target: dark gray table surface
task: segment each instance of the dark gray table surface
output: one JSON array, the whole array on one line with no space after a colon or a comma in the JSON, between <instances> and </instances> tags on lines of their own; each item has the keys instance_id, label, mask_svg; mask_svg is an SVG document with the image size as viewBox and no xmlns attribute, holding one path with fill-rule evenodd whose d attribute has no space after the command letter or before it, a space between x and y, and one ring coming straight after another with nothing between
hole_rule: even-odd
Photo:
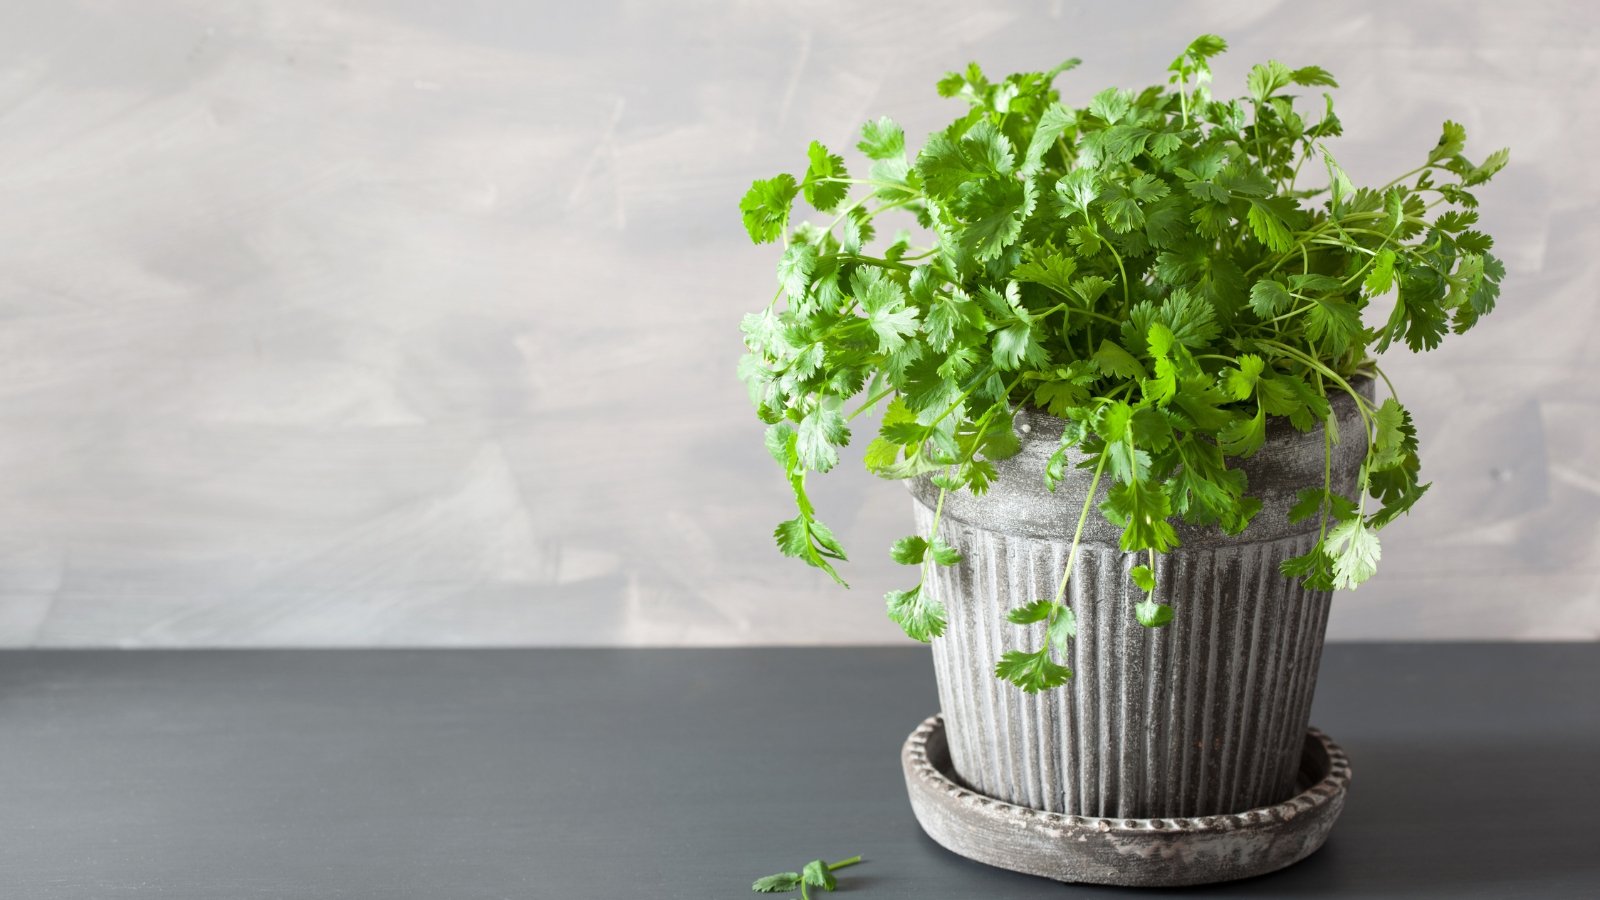
<instances>
[{"instance_id":1,"label":"dark gray table surface","mask_svg":"<svg viewBox=\"0 0 1600 900\"><path fill-rule=\"evenodd\" d=\"M936 707L930 659L924 648L699 650L0 651L0 898L74 898L748 898L751 878L817 858L863 854L835 896L874 899L1128 897L1139 891L1068 887L955 858L922 835L907 806L897 755L905 735ZM1355 776L1345 815L1322 851L1292 869L1239 884L1180 892L1215 897L1600 897L1600 646L1586 645L1330 645L1313 718L1351 753Z\"/></svg>"}]
</instances>

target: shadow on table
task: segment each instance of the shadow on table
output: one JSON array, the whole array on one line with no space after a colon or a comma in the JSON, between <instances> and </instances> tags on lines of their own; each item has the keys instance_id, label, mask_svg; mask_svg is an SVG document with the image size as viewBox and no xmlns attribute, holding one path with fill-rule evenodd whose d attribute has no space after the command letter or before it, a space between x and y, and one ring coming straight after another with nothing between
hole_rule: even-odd
<instances>
[{"instance_id":1,"label":"shadow on table","mask_svg":"<svg viewBox=\"0 0 1600 900\"><path fill-rule=\"evenodd\" d=\"M1588 820L1600 806L1600 779L1592 773L1600 748L1579 738L1566 742L1542 737L1525 742L1371 741L1347 747L1355 773L1346 809L1324 849L1291 869L1231 886L1196 889L1191 894L1378 896L1392 894L1505 897L1540 884L1570 896L1600 896L1600 858Z\"/></svg>"}]
</instances>

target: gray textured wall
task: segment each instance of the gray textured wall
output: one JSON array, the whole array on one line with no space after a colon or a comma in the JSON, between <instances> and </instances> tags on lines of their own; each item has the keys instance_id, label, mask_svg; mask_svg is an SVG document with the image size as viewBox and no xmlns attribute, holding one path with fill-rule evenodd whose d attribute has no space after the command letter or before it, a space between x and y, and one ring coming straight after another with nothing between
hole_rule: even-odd
<instances>
[{"instance_id":1,"label":"gray textured wall","mask_svg":"<svg viewBox=\"0 0 1600 900\"><path fill-rule=\"evenodd\" d=\"M1232 40L1218 83L1236 88L1249 64L1269 56L1330 67L1342 80L1343 161L1358 180L1380 181L1414 164L1447 116L1467 125L1475 153L1510 144L1514 163L1485 195L1510 273L1501 309L1475 333L1426 359L1398 353L1386 362L1418 416L1435 493L1387 536L1381 576L1335 605L1335 638L1595 638L1600 624L1600 399L1596 297L1600 283L1600 121L1593 102L1600 61L1600 6L1587 3L948 3L169 3L7 4L0 21L0 644L28 645L878 642L897 638L879 596L904 577L882 552L911 522L905 494L850 467L825 480L819 500L857 557L848 593L771 550L768 533L789 502L733 374L739 314L771 296L773 252L747 246L735 205L750 178L798 168L812 136L843 147L864 118L891 113L916 137L955 114L931 89L939 73L973 58L1002 73L1083 55L1086 65L1060 82L1073 95L1150 82L1193 34L1215 30Z\"/></svg>"}]
</instances>

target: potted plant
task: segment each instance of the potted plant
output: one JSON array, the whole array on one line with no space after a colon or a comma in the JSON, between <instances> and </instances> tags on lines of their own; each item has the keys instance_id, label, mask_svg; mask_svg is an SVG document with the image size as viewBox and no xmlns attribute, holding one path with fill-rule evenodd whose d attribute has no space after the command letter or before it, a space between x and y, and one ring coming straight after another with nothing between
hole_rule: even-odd
<instances>
[{"instance_id":1,"label":"potted plant","mask_svg":"<svg viewBox=\"0 0 1600 900\"><path fill-rule=\"evenodd\" d=\"M1425 352L1493 310L1504 270L1477 224L1475 190L1508 162L1504 149L1470 162L1461 125L1450 122L1417 167L1378 187L1356 187L1327 146L1342 130L1322 67L1253 66L1244 98L1212 97L1209 61L1227 45L1207 34L1172 61L1166 86L1097 92L1079 107L1063 103L1053 81L1078 62L992 81L974 64L939 81L939 94L964 100L966 111L910 155L901 127L887 117L864 125L857 148L870 162L865 178L849 176L844 158L813 141L804 173L756 181L739 205L752 240L783 244L773 302L745 318L741 373L799 509L775 530L778 548L835 578L846 551L808 499L807 476L831 470L866 414L882 422L864 454L871 472L909 484L918 531L893 542L891 557L921 572L916 583L886 596L888 614L914 639L932 642L953 779L998 803L1079 819L1173 820L1237 814L1289 800L1297 786L1330 594L1365 582L1379 563L1379 532L1423 496L1415 425L1374 357L1395 345ZM879 238L880 221L891 214L915 228ZM798 197L827 218L803 222L792 212Z\"/></svg>"}]
</instances>

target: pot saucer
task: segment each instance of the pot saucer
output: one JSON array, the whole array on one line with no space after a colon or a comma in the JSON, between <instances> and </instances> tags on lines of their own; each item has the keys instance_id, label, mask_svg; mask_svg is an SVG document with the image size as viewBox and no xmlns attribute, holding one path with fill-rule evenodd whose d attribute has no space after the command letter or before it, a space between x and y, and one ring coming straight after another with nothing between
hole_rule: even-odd
<instances>
[{"instance_id":1,"label":"pot saucer","mask_svg":"<svg viewBox=\"0 0 1600 900\"><path fill-rule=\"evenodd\" d=\"M1070 882L1133 886L1184 886L1240 879L1275 871L1307 857L1322 845L1344 805L1351 770L1344 752L1316 728L1308 730L1300 765L1300 794L1282 803L1235 814L1183 818L1117 819L1067 815L1041 811L989 798L962 785L954 775L941 716L926 719L908 738L902 750L902 762L914 814L927 835L957 854L1000 868Z\"/></svg>"}]
</instances>

